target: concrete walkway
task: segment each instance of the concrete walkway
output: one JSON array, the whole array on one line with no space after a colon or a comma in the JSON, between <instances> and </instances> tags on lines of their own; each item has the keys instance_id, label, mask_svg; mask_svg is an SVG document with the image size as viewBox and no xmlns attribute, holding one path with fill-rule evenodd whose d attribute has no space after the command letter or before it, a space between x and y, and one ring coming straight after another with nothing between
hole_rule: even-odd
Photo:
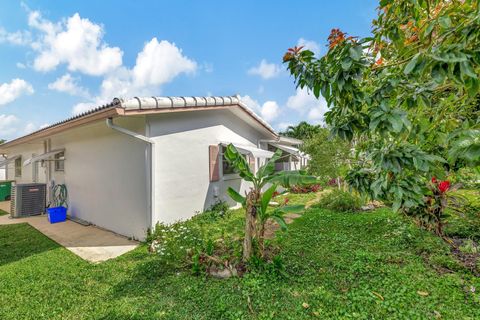
<instances>
[{"instance_id":1,"label":"concrete walkway","mask_svg":"<svg viewBox=\"0 0 480 320\"><path fill-rule=\"evenodd\" d=\"M48 237L83 259L95 263L102 262L119 256L136 248L139 243L105 230L92 226L85 226L68 220L62 223L50 224L46 215L12 219L9 215L0 216L0 225L23 223L28 223ZM0 208L8 212L10 206L5 202L0 202Z\"/></svg>"}]
</instances>

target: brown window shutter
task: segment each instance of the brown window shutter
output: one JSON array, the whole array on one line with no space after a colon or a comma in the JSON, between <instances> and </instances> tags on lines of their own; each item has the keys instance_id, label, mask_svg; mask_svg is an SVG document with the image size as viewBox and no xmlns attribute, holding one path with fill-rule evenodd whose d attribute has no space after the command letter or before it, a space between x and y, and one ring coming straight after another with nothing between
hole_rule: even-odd
<instances>
[{"instance_id":1,"label":"brown window shutter","mask_svg":"<svg viewBox=\"0 0 480 320\"><path fill-rule=\"evenodd\" d=\"M218 181L220 177L219 168L219 146L217 145L210 145L209 148L209 166L210 180L211 182Z\"/></svg>"}]
</instances>

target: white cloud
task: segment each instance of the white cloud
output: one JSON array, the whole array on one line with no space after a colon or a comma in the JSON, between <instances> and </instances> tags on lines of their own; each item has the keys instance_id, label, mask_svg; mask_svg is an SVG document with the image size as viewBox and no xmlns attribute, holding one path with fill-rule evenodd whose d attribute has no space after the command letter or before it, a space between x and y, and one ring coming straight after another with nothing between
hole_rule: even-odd
<instances>
[{"instance_id":1,"label":"white cloud","mask_svg":"<svg viewBox=\"0 0 480 320\"><path fill-rule=\"evenodd\" d=\"M70 94L70 95L74 95L84 97L89 97L88 90L82 87L78 84L78 79L73 77L68 73L67 73L53 82L47 85L49 89Z\"/></svg>"},{"instance_id":2,"label":"white cloud","mask_svg":"<svg viewBox=\"0 0 480 320\"><path fill-rule=\"evenodd\" d=\"M34 59L34 69L40 71L50 71L54 69L59 65L65 63L70 71L78 71L86 74L95 76L102 75L115 69L122 65L122 58L123 52L117 47L109 47L103 40L104 31L102 26L91 22L90 20L83 18L77 13L67 19L57 23L53 23L43 18L38 11L33 11L29 13L29 26L37 30L42 34L39 39L32 44L32 48L38 52L38 56Z\"/></svg>"},{"instance_id":3,"label":"white cloud","mask_svg":"<svg viewBox=\"0 0 480 320\"><path fill-rule=\"evenodd\" d=\"M254 99L248 95L244 95L246 96L241 96L240 99L245 105L254 111L259 112L260 108L260 106L257 100Z\"/></svg>"},{"instance_id":4,"label":"white cloud","mask_svg":"<svg viewBox=\"0 0 480 320\"><path fill-rule=\"evenodd\" d=\"M18 62L17 61L16 66L17 68L21 69L25 69L26 67L26 65L22 63Z\"/></svg>"},{"instance_id":5,"label":"white cloud","mask_svg":"<svg viewBox=\"0 0 480 320\"><path fill-rule=\"evenodd\" d=\"M24 130L24 134L28 134L33 132L37 130L37 126L34 123L30 122L26 124Z\"/></svg>"},{"instance_id":6,"label":"white cloud","mask_svg":"<svg viewBox=\"0 0 480 320\"><path fill-rule=\"evenodd\" d=\"M304 48L313 52L317 55L321 52L321 50L320 45L316 42L311 40L303 39L305 38L300 38L297 43L297 45L298 47L303 46Z\"/></svg>"},{"instance_id":7,"label":"white cloud","mask_svg":"<svg viewBox=\"0 0 480 320\"><path fill-rule=\"evenodd\" d=\"M7 43L15 45L28 45L31 41L31 36L30 32L26 31L7 32L6 30L1 27L0 28L0 43Z\"/></svg>"},{"instance_id":8,"label":"white cloud","mask_svg":"<svg viewBox=\"0 0 480 320\"><path fill-rule=\"evenodd\" d=\"M15 133L17 131L16 126L18 122L18 118L13 115L6 115L2 114L1 116L0 114L0 135L1 133L0 139L5 139L7 135L8 136Z\"/></svg>"},{"instance_id":9,"label":"white cloud","mask_svg":"<svg viewBox=\"0 0 480 320\"><path fill-rule=\"evenodd\" d=\"M72 110L72 114L74 115L78 115L96 108L107 103L111 102L112 99L108 100L103 99L98 97L95 97L97 98L93 98L90 102L85 102L79 103L73 106Z\"/></svg>"},{"instance_id":10,"label":"white cloud","mask_svg":"<svg viewBox=\"0 0 480 320\"><path fill-rule=\"evenodd\" d=\"M160 94L161 86L171 81L181 74L193 74L200 68L206 72L212 72L212 64L207 64L199 67L197 62L184 55L181 49L171 42L154 38L147 42L137 56L135 65L131 67L124 66L122 60L123 52L120 48L109 46L104 40L104 27L82 17L77 13L58 22L53 22L45 19L39 11L31 11L27 6L23 5L28 12L28 23L30 30L23 33L32 35L32 41L28 44L36 54L33 63L33 68L38 71L51 71L64 63L70 72L52 82L48 85L49 89L67 93L87 98L83 102L74 106L72 112L77 114L109 101L115 97L150 95ZM78 78L73 76L73 72L80 72L87 75L96 76L103 76L99 92L96 96L90 95L88 91L80 85ZM17 63L17 68L24 68L25 64Z\"/></svg>"},{"instance_id":11,"label":"white cloud","mask_svg":"<svg viewBox=\"0 0 480 320\"><path fill-rule=\"evenodd\" d=\"M45 123L41 125L40 124L39 129L43 129L51 125L49 123Z\"/></svg>"},{"instance_id":12,"label":"white cloud","mask_svg":"<svg viewBox=\"0 0 480 320\"><path fill-rule=\"evenodd\" d=\"M270 79L275 77L279 75L281 71L281 67L273 63L269 63L264 59L262 59L259 65L248 70L248 74L253 75L257 75L263 78L264 79Z\"/></svg>"},{"instance_id":13,"label":"white cloud","mask_svg":"<svg viewBox=\"0 0 480 320\"><path fill-rule=\"evenodd\" d=\"M25 80L16 78L11 81L10 83L6 83L0 84L0 105L4 105L13 101L20 97L21 95L30 94L34 93L33 87L27 82Z\"/></svg>"},{"instance_id":14,"label":"white cloud","mask_svg":"<svg viewBox=\"0 0 480 320\"><path fill-rule=\"evenodd\" d=\"M280 110L279 106L278 106L277 102L273 101L267 101L262 105L261 112L261 117L267 121L271 121L275 119L279 116Z\"/></svg>"},{"instance_id":15,"label":"white cloud","mask_svg":"<svg viewBox=\"0 0 480 320\"><path fill-rule=\"evenodd\" d=\"M280 131L285 131L289 126L293 126L293 124L289 122L282 122L277 125L277 129Z\"/></svg>"},{"instance_id":16,"label":"white cloud","mask_svg":"<svg viewBox=\"0 0 480 320\"><path fill-rule=\"evenodd\" d=\"M182 51L173 43L163 40L158 42L157 38L153 38L150 42L146 43L142 51L137 55L136 64L133 70L133 78L135 86L161 85L170 81L181 73L194 73L198 65L193 61L182 55Z\"/></svg>"},{"instance_id":17,"label":"white cloud","mask_svg":"<svg viewBox=\"0 0 480 320\"><path fill-rule=\"evenodd\" d=\"M259 114L263 119L267 121L271 121L277 118L280 114L280 107L276 101L267 101L261 105L259 102L248 95L240 96L240 100L251 109L255 112Z\"/></svg>"},{"instance_id":18,"label":"white cloud","mask_svg":"<svg viewBox=\"0 0 480 320\"><path fill-rule=\"evenodd\" d=\"M288 108L293 109L297 111L301 114L307 113L308 119L316 123L322 123L325 112L328 111L328 107L327 103L323 97L321 96L317 99L313 94L306 89L297 88L295 95L289 97L286 104Z\"/></svg>"},{"instance_id":19,"label":"white cloud","mask_svg":"<svg viewBox=\"0 0 480 320\"><path fill-rule=\"evenodd\" d=\"M96 107L93 102L91 103L79 103L73 106L72 111L72 112L74 115L78 115L92 109Z\"/></svg>"},{"instance_id":20,"label":"white cloud","mask_svg":"<svg viewBox=\"0 0 480 320\"><path fill-rule=\"evenodd\" d=\"M181 50L175 44L164 40L159 42L155 37L147 43L146 43L142 51L137 55L136 64L132 70L124 67L119 68L105 77L101 85L101 93L98 98L101 100L110 100L114 97L122 97L136 95L146 95L159 94L160 86L171 81L176 77L183 73L188 74L194 73L198 66L196 62L183 55Z\"/></svg>"},{"instance_id":21,"label":"white cloud","mask_svg":"<svg viewBox=\"0 0 480 320\"><path fill-rule=\"evenodd\" d=\"M212 73L214 70L213 64L211 63L206 62L202 65L202 69L207 73Z\"/></svg>"}]
</instances>

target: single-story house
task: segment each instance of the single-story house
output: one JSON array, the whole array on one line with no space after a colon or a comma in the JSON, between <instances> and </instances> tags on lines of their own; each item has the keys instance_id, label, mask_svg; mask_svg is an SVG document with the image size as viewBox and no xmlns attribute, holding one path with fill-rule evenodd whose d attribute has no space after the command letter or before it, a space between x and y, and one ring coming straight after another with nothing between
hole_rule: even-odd
<instances>
[{"instance_id":1,"label":"single-story house","mask_svg":"<svg viewBox=\"0 0 480 320\"><path fill-rule=\"evenodd\" d=\"M0 164L6 166L6 178L21 183L46 183L48 189L55 184L65 184L68 191L69 216L76 218L132 238L143 239L148 228L153 228L158 221L168 223L188 218L204 210L219 200L230 201L231 206L236 204L226 197L226 189L231 186L242 193L250 186L243 182L223 158L222 153L226 145L232 143L247 156L252 168L256 169L277 149L281 149L284 153L277 166L277 170L294 170L306 166L307 157L296 148L302 141L279 136L272 127L245 105L238 96L219 97L152 97L123 99L116 98L110 103L0 145L0 153L7 157Z\"/></svg>"}]
</instances>

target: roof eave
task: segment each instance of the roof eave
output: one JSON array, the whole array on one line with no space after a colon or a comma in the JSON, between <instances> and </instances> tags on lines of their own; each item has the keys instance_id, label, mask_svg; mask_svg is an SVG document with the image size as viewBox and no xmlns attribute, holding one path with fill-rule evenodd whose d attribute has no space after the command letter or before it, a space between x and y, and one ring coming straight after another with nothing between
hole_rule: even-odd
<instances>
[{"instance_id":1,"label":"roof eave","mask_svg":"<svg viewBox=\"0 0 480 320\"><path fill-rule=\"evenodd\" d=\"M0 146L0 153L4 153L7 149L23 143L29 142L33 140L46 137L63 131L69 129L85 125L94 121L116 116L123 115L125 110L120 107L113 107L112 107L97 111L87 115L49 127L18 138L7 142L1 145Z\"/></svg>"}]
</instances>

